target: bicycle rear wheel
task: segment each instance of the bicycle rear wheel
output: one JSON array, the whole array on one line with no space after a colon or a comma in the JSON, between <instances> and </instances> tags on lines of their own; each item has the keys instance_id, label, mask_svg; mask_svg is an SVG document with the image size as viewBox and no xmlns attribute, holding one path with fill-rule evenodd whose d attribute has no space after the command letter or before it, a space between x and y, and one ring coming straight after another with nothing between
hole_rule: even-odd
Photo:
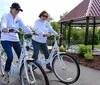
<instances>
[{"instance_id":1,"label":"bicycle rear wheel","mask_svg":"<svg viewBox=\"0 0 100 85\"><path fill-rule=\"evenodd\" d=\"M44 70L43 69L37 62L33 61L27 61L28 65L27 63L27 68L29 79L30 81L34 81L34 83L29 84L26 77L24 66L24 63L22 66L20 71L20 75L21 85L49 85L49 81L47 76ZM31 72L30 74L29 68L30 64L32 66L32 70L34 77L33 79L32 74ZM35 78L35 82L34 80Z\"/></svg>"},{"instance_id":2,"label":"bicycle rear wheel","mask_svg":"<svg viewBox=\"0 0 100 85\"><path fill-rule=\"evenodd\" d=\"M54 73L59 80L63 83L67 84L71 84L77 81L80 75L80 69L78 64L76 60L71 56L65 53L61 53L61 55L60 53L58 58L57 54L53 60L52 65L52 66L54 70Z\"/></svg>"}]
</instances>

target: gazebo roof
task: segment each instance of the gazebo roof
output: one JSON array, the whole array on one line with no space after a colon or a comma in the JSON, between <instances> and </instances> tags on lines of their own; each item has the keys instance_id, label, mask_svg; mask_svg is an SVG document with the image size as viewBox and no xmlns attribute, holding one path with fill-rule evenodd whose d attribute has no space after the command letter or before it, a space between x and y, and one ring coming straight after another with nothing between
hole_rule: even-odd
<instances>
[{"instance_id":1,"label":"gazebo roof","mask_svg":"<svg viewBox=\"0 0 100 85\"><path fill-rule=\"evenodd\" d=\"M84 27L86 23L86 19L88 16L90 20L89 24L90 23L91 26L93 24L93 20L95 16L96 24L96 26L100 25L100 0L83 0L82 2L71 11L64 17L58 22L65 22L66 23L73 22L75 23L71 23L76 26L84 25Z\"/></svg>"}]
</instances>

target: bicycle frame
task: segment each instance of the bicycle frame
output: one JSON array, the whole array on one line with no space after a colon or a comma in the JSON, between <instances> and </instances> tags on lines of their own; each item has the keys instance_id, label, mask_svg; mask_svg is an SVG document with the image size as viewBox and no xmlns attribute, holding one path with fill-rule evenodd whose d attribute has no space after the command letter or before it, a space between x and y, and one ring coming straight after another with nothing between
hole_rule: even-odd
<instances>
[{"instance_id":1,"label":"bicycle frame","mask_svg":"<svg viewBox=\"0 0 100 85\"><path fill-rule=\"evenodd\" d=\"M56 38L58 37L55 35L54 36L54 44L52 48L51 52L48 59L45 59L45 61L42 61L42 58L41 61L36 61L39 62L42 66L48 64L48 63L52 64L52 61L55 56L57 56L59 60L59 62L62 68L63 68L64 70L65 66L62 59L59 57L59 54L64 53L66 52L60 52L59 49L58 43Z\"/></svg>"},{"instance_id":2,"label":"bicycle frame","mask_svg":"<svg viewBox=\"0 0 100 85\"><path fill-rule=\"evenodd\" d=\"M32 76L34 80L35 81L30 82L28 75L27 64L28 59L29 60L34 61L33 58L29 57L28 54L27 50L26 49L26 41L24 36L25 36L24 32L22 35L23 35L23 42L22 49L19 60L18 59L18 64L16 65L14 65L13 61L12 63L10 72L11 76L13 74L20 73L20 71L22 64L24 64L25 72L27 80L29 84L36 82L32 69L32 66L29 67L31 74L32 72ZM4 63L4 62L3 61L3 63Z\"/></svg>"},{"instance_id":3,"label":"bicycle frame","mask_svg":"<svg viewBox=\"0 0 100 85\"><path fill-rule=\"evenodd\" d=\"M28 56L28 54L26 48L26 41L24 36L26 35L24 33L23 36L23 45L22 49L23 47L21 54L22 57L20 57L19 64L19 70L21 67L22 63L24 63L25 72L27 80L29 84L32 83L36 82L34 75L32 71L32 66L29 66L30 70L30 71L32 74L32 76L34 80L33 82L30 82L28 75L27 64L28 59L29 60L33 61L33 58Z\"/></svg>"}]
</instances>

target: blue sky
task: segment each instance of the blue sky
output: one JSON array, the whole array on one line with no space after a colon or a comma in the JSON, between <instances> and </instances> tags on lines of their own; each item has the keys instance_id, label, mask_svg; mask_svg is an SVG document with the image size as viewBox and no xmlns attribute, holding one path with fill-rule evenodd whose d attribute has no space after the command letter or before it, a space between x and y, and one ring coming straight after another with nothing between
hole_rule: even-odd
<instances>
[{"instance_id":1,"label":"blue sky","mask_svg":"<svg viewBox=\"0 0 100 85\"><path fill-rule=\"evenodd\" d=\"M34 22L37 18L38 20L38 17L39 13L43 10L45 10L53 17L54 21L58 21L60 16L61 15L67 11L69 12L70 11L82 1L84 0L0 0L0 19L1 17L4 13L8 13L10 8L9 8L13 2L17 2L20 3L21 6L24 11L18 15L22 18L22 19L26 25L31 25L32 27Z\"/></svg>"}]
</instances>

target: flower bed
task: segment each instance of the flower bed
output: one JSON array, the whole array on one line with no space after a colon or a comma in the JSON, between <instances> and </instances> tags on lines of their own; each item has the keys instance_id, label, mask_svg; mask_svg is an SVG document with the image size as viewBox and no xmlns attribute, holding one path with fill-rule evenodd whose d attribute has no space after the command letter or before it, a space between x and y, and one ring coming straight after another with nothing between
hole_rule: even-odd
<instances>
[{"instance_id":1,"label":"flower bed","mask_svg":"<svg viewBox=\"0 0 100 85\"><path fill-rule=\"evenodd\" d=\"M70 53L70 55L71 55L76 59L79 64L84 66L89 67L93 69L98 70L100 71L100 56L94 56L93 60L87 60L81 55L79 55L75 53Z\"/></svg>"}]
</instances>

